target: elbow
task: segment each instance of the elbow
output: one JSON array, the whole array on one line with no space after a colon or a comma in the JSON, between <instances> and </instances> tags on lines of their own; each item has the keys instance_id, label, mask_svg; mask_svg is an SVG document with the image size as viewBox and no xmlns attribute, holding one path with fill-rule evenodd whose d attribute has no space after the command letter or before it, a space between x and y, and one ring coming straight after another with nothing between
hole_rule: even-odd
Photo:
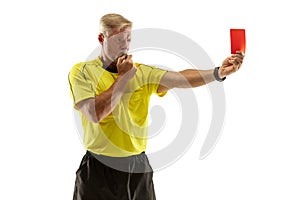
<instances>
[{"instance_id":1,"label":"elbow","mask_svg":"<svg viewBox=\"0 0 300 200\"><path fill-rule=\"evenodd\" d=\"M95 105L94 100L89 100L91 101L85 102L85 103L78 106L80 111L81 111L82 115L89 121L93 123L98 123L104 119L107 115L107 110L103 106L96 108Z\"/></svg>"},{"instance_id":2,"label":"elbow","mask_svg":"<svg viewBox=\"0 0 300 200\"><path fill-rule=\"evenodd\" d=\"M98 123L103 119L99 117L97 112L96 111L94 106L88 109L88 111L87 116L86 116L89 121L93 123Z\"/></svg>"},{"instance_id":3,"label":"elbow","mask_svg":"<svg viewBox=\"0 0 300 200\"><path fill-rule=\"evenodd\" d=\"M88 118L89 121L93 123L98 123L102 120L99 120L97 116L90 116L92 117Z\"/></svg>"},{"instance_id":4,"label":"elbow","mask_svg":"<svg viewBox=\"0 0 300 200\"><path fill-rule=\"evenodd\" d=\"M90 122L95 123L99 123L100 121L96 115L97 114L95 114L92 112L82 112L83 116Z\"/></svg>"},{"instance_id":5,"label":"elbow","mask_svg":"<svg viewBox=\"0 0 300 200\"><path fill-rule=\"evenodd\" d=\"M82 114L84 115L87 120L93 123L99 123L101 120L98 116L93 103L89 104L86 104L84 108L82 109L81 110Z\"/></svg>"},{"instance_id":6,"label":"elbow","mask_svg":"<svg viewBox=\"0 0 300 200\"><path fill-rule=\"evenodd\" d=\"M107 115L105 115L103 110L101 111L96 112L98 111L94 108L96 107L90 107L92 108L88 109L88 115L87 119L91 122L94 123L98 123L102 121Z\"/></svg>"},{"instance_id":7,"label":"elbow","mask_svg":"<svg viewBox=\"0 0 300 200\"><path fill-rule=\"evenodd\" d=\"M95 106L94 99L88 99L81 102L80 102L76 105L81 113L83 117L84 117L90 122L95 123L99 123L102 119L103 118L99 117L101 113L97 113L96 110Z\"/></svg>"}]
</instances>

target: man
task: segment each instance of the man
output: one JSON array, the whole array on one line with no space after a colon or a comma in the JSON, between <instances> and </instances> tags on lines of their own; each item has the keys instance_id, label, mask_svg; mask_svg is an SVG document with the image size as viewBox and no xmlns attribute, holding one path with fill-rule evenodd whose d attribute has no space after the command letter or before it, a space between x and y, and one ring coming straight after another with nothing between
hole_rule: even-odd
<instances>
[{"instance_id":1,"label":"man","mask_svg":"<svg viewBox=\"0 0 300 200\"><path fill-rule=\"evenodd\" d=\"M237 71L241 66L244 56L241 51L226 58L220 67L209 70L203 70L189 69L178 72L167 71L158 68L137 63L133 63L132 55L127 55L131 38L132 23L121 15L115 14L107 14L100 19L100 32L98 39L102 47L100 55L94 60L76 64L69 73L69 81L75 109L80 112L84 133L83 143L87 151L76 173L76 179L73 200L82 200L152 200L156 199L152 178L153 172L145 153L148 133L147 126L149 100L152 93L163 97L171 88L188 88L201 86L213 81L223 81L229 75Z\"/></svg>"}]
</instances>

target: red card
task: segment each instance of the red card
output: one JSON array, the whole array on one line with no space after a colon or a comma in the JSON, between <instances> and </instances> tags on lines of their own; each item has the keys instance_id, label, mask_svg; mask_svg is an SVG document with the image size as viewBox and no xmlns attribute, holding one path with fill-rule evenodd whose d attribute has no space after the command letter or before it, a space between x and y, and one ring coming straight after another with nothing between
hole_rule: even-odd
<instances>
[{"instance_id":1,"label":"red card","mask_svg":"<svg viewBox=\"0 0 300 200\"><path fill-rule=\"evenodd\" d=\"M231 54L235 54L237 50L238 51L242 51L245 54L246 46L245 29L230 29L231 48Z\"/></svg>"}]
</instances>

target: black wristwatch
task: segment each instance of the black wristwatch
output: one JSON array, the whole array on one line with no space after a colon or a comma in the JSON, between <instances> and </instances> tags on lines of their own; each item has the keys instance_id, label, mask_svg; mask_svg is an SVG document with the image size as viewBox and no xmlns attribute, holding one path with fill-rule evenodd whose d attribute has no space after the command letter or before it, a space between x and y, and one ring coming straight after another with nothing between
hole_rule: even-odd
<instances>
[{"instance_id":1,"label":"black wristwatch","mask_svg":"<svg viewBox=\"0 0 300 200\"><path fill-rule=\"evenodd\" d=\"M214 72L214 76L217 81L221 82L225 80L226 78L227 77L221 78L219 77L219 73L218 72L220 67L215 67Z\"/></svg>"}]
</instances>

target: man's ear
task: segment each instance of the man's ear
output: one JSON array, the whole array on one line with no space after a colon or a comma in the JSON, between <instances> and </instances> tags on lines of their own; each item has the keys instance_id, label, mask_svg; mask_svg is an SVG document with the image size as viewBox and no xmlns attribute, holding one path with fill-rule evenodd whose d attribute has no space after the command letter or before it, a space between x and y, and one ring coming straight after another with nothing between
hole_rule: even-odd
<instances>
[{"instance_id":1,"label":"man's ear","mask_svg":"<svg viewBox=\"0 0 300 200\"><path fill-rule=\"evenodd\" d=\"M98 40L102 46L104 39L104 37L103 33L99 33L98 38Z\"/></svg>"}]
</instances>

